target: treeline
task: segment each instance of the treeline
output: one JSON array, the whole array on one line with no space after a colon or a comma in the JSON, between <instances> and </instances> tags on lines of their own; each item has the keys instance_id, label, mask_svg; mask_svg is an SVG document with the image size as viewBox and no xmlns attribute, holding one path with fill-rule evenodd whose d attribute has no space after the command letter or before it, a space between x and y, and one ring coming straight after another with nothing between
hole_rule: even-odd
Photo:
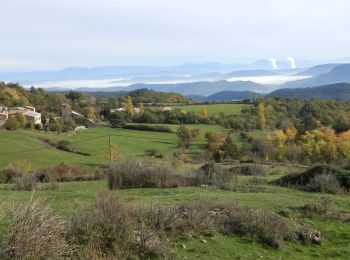
<instances>
[{"instance_id":1,"label":"treeline","mask_svg":"<svg viewBox=\"0 0 350 260\"><path fill-rule=\"evenodd\" d=\"M264 128L272 130L277 129L286 129L289 127L295 127L299 133L316 129L322 126L332 127L337 133L346 131L350 129L350 102L341 102L333 100L304 100L296 99L274 98L261 98L255 100L255 104L254 106L243 109L241 113L237 115L218 115L213 119L219 124L229 128L244 130L251 129L260 129L259 122L259 114L258 105L263 103L264 109L264 115L265 119Z\"/></svg>"}]
</instances>

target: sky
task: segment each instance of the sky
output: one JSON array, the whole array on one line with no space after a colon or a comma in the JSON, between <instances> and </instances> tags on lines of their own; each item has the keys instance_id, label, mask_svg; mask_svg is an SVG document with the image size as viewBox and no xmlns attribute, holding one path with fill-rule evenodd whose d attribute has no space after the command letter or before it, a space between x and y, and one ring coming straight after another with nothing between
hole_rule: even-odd
<instances>
[{"instance_id":1,"label":"sky","mask_svg":"<svg viewBox=\"0 0 350 260\"><path fill-rule=\"evenodd\" d=\"M298 60L321 60L350 57L350 35L349 31L350 19L350 0L169 0L14 0L1 0L0 7L0 71L51 70L74 66L86 67L120 65L148 65L152 66L181 64L187 62L202 63L214 61L224 63L249 62L264 58L279 58L292 57Z\"/></svg>"}]
</instances>

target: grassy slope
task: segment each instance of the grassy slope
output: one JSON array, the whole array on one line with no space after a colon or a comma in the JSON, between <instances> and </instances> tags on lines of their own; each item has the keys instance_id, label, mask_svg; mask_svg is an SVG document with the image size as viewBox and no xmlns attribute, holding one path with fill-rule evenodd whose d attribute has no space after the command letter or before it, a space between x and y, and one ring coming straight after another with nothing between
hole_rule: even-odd
<instances>
[{"instance_id":1,"label":"grassy slope","mask_svg":"<svg viewBox=\"0 0 350 260\"><path fill-rule=\"evenodd\" d=\"M142 156L148 148L158 148L164 155L169 156L177 149L177 138L175 133L165 133L142 131L123 129L99 128L89 129L81 133L75 134L60 134L40 132L27 130L15 131L11 132L7 131L0 131L0 142L1 146L0 157L0 169L7 166L11 162L19 159L28 160L36 167L54 166L62 162L73 164L87 164L92 165L106 163L105 152L108 146L108 135L111 135L111 142L118 144L119 151L122 156ZM72 143L75 150L90 153L92 156L83 156L58 150L47 145L37 139L38 136L55 140L68 140ZM204 137L205 133L209 131L224 131L224 129L218 126L196 125L198 126L187 126L190 128L201 128L201 135L193 144L187 152L193 155L199 152L199 150L204 148L206 141ZM29 151L23 153L20 151ZM174 129L178 127L174 125Z\"/></svg>"},{"instance_id":2,"label":"grassy slope","mask_svg":"<svg viewBox=\"0 0 350 260\"><path fill-rule=\"evenodd\" d=\"M209 116L216 114L223 113L227 115L230 114L237 114L244 108L251 106L252 105L244 104L209 104L211 105L206 105ZM184 110L188 112L200 112L202 105L186 105L182 106L175 106L173 107L178 108Z\"/></svg>"},{"instance_id":3,"label":"grassy slope","mask_svg":"<svg viewBox=\"0 0 350 260\"><path fill-rule=\"evenodd\" d=\"M297 243L287 244L279 250L266 247L258 243L252 243L243 238L235 236L200 237L196 237L185 241L186 249L179 247L176 253L177 258L184 258L213 259L217 258L230 259L237 257L241 259L255 259L261 256L266 259L277 259L281 257L285 259L309 259L314 258L327 259L332 258L345 259L350 253L349 239L350 229L349 224L336 221L327 221L316 218L308 218L294 214L292 217L302 217L304 221L321 231L326 241L320 246L303 246ZM228 201L238 201L243 204L275 211L278 211L289 206L299 206L319 200L322 195L317 193L309 193L266 185L254 186L240 185L236 191L210 190L199 188L152 189L139 189L121 190L116 192L128 205L138 205L158 201L169 205L172 204L206 199L210 199L221 202ZM60 214L68 215L79 205L83 207L91 203L96 193L101 190L106 190L106 181L93 182L61 183L58 191L39 191L35 193L34 197L44 198L56 208ZM23 191L18 192L6 190L0 190L0 196L5 204L10 206L14 200L16 202L28 200L32 193ZM327 195L333 202L333 208L350 212L350 201L348 195ZM209 242L205 245L199 241L205 239Z\"/></svg>"}]
</instances>

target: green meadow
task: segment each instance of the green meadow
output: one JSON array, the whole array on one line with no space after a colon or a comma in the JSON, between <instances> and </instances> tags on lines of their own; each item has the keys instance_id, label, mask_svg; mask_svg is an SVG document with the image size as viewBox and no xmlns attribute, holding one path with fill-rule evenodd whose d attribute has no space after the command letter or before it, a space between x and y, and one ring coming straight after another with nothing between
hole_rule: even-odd
<instances>
[{"instance_id":1,"label":"green meadow","mask_svg":"<svg viewBox=\"0 0 350 260\"><path fill-rule=\"evenodd\" d=\"M240 113L241 110L245 108L251 107L251 105L247 104L208 104L206 105L208 113L209 116L217 114L222 113L226 115L232 114L236 114ZM185 105L181 106L172 106L175 108L181 109L186 111L187 112L200 112L202 105Z\"/></svg>"},{"instance_id":2,"label":"green meadow","mask_svg":"<svg viewBox=\"0 0 350 260\"><path fill-rule=\"evenodd\" d=\"M42 167L55 166L63 162L68 164L87 165L97 165L107 163L105 153L109 143L109 135L112 143L118 144L119 156L144 156L146 150L152 148L157 148L165 157L170 156L177 150L177 137L175 133L166 133L125 129L99 128L92 128L79 133L64 133L58 134L50 132L40 132L28 130L8 131L0 131L0 169L5 167L11 162L19 159L28 161L35 167ZM201 133L197 140L195 140L188 151L188 156L194 156L202 149L204 149L206 144L205 133L212 131L228 131L222 127L209 125L190 125L189 128L201 128ZM59 150L44 143L41 139L49 139L54 141L67 140L72 143L74 150L89 153L90 157ZM179 127L174 125L172 127L174 131Z\"/></svg>"}]
</instances>

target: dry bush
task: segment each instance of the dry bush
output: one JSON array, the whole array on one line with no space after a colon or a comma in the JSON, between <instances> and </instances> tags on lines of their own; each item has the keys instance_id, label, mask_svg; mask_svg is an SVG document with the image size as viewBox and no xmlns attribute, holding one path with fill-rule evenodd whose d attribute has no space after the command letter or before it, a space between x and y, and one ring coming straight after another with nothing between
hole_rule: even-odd
<instances>
[{"instance_id":1,"label":"dry bush","mask_svg":"<svg viewBox=\"0 0 350 260\"><path fill-rule=\"evenodd\" d=\"M21 175L23 176L17 177L13 180L14 188L15 190L19 191L21 190L32 191L36 189L38 185L38 183L35 175L30 173L25 174Z\"/></svg>"},{"instance_id":2,"label":"dry bush","mask_svg":"<svg viewBox=\"0 0 350 260\"><path fill-rule=\"evenodd\" d=\"M3 241L0 255L2 259L55 259L69 257L75 249L75 246L69 245L65 239L67 223L61 218L55 214L51 208L47 206L40 200L31 200L27 203L21 204L12 209L10 213L11 220L6 228L7 236L5 241Z\"/></svg>"},{"instance_id":3,"label":"dry bush","mask_svg":"<svg viewBox=\"0 0 350 260\"><path fill-rule=\"evenodd\" d=\"M149 162L141 160L124 160L110 166L106 171L108 178L108 185L110 189L137 188L164 188L177 187L183 185L184 179L182 176L175 174L174 170L170 167L161 165L153 164Z\"/></svg>"},{"instance_id":4,"label":"dry bush","mask_svg":"<svg viewBox=\"0 0 350 260\"><path fill-rule=\"evenodd\" d=\"M286 220L286 219L276 214L265 211L261 209L250 208L236 204L231 204L223 209L221 222L224 232L231 233L237 233L248 237L253 240L257 240L274 247L280 247L283 241L292 241L296 239L296 233Z\"/></svg>"},{"instance_id":5,"label":"dry bush","mask_svg":"<svg viewBox=\"0 0 350 260\"><path fill-rule=\"evenodd\" d=\"M216 165L212 163L211 163L203 165L203 166L199 169L189 174L188 179L188 184L191 186L198 186L207 185L216 187L222 189L231 189L233 185L235 182L235 176L228 170L222 167Z\"/></svg>"},{"instance_id":6,"label":"dry bush","mask_svg":"<svg viewBox=\"0 0 350 260\"><path fill-rule=\"evenodd\" d=\"M132 231L131 224L129 217L129 213L122 202L118 200L115 196L110 196L103 193L99 193L96 198L94 204L89 208L84 210L82 209L77 210L71 221L70 230L68 235L72 243L79 244L81 247L78 253L78 258L101 258L111 256L125 257L128 252L130 244Z\"/></svg>"},{"instance_id":7,"label":"dry bush","mask_svg":"<svg viewBox=\"0 0 350 260\"><path fill-rule=\"evenodd\" d=\"M307 190L325 193L331 193L335 194L344 192L336 176L334 175L324 173L322 174L316 175L311 179L309 183L306 187Z\"/></svg>"},{"instance_id":8,"label":"dry bush","mask_svg":"<svg viewBox=\"0 0 350 260\"><path fill-rule=\"evenodd\" d=\"M266 174L266 172L263 166L255 164L251 165L241 166L237 166L233 167L229 170L232 172L239 175L252 176L265 176Z\"/></svg>"}]
</instances>

